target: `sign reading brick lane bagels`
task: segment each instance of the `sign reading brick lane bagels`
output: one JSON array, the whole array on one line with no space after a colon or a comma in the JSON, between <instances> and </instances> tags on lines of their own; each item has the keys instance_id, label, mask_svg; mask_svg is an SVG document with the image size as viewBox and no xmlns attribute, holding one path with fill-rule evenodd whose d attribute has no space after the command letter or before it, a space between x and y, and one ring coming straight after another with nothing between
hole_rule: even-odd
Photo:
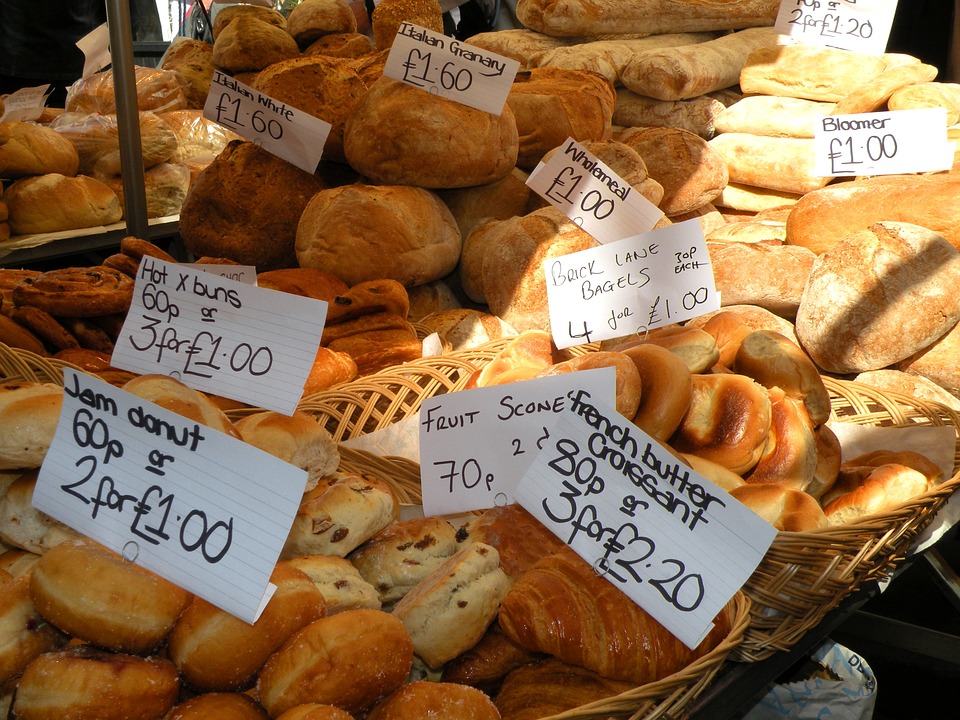
<instances>
[{"instance_id":1,"label":"sign reading brick lane bagels","mask_svg":"<svg viewBox=\"0 0 960 720\"><path fill-rule=\"evenodd\" d=\"M34 507L142 566L251 624L273 594L270 578L302 498L306 472L236 438L172 412L89 375L65 367L63 404L56 432L40 471L32 499Z\"/></svg>"},{"instance_id":2,"label":"sign reading brick lane bagels","mask_svg":"<svg viewBox=\"0 0 960 720\"><path fill-rule=\"evenodd\" d=\"M517 61L462 42L408 22L402 22L384 66L383 75L447 99L496 115L501 114L519 67Z\"/></svg>"},{"instance_id":3,"label":"sign reading brick lane bagels","mask_svg":"<svg viewBox=\"0 0 960 720\"><path fill-rule=\"evenodd\" d=\"M600 399L583 390L569 399L554 425L551 436L515 489L515 500L566 543L598 573L633 600L687 646L694 649L707 634L717 614L754 572L777 533L775 528L687 465Z\"/></svg>"}]
</instances>

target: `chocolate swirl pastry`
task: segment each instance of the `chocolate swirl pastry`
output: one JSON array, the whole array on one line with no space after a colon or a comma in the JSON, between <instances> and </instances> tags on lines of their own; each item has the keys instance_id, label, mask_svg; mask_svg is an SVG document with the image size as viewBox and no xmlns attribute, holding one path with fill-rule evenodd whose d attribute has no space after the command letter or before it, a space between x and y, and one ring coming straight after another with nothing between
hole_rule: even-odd
<instances>
[{"instance_id":1,"label":"chocolate swirl pastry","mask_svg":"<svg viewBox=\"0 0 960 720\"><path fill-rule=\"evenodd\" d=\"M134 280L121 272L105 266L94 266L87 268L67 268L51 270L34 277L26 277L15 285L12 292L14 304L38 307L57 317L92 317L124 312L129 308L133 296Z\"/></svg>"}]
</instances>

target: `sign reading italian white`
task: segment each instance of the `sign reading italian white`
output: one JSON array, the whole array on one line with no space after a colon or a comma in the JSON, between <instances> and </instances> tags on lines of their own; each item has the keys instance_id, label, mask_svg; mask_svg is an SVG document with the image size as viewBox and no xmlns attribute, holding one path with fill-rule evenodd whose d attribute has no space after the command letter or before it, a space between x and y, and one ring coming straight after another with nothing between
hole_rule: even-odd
<instances>
[{"instance_id":1,"label":"sign reading italian white","mask_svg":"<svg viewBox=\"0 0 960 720\"><path fill-rule=\"evenodd\" d=\"M953 165L955 145L947 140L946 123L946 110L942 108L919 109L830 116L817 120L814 135L815 171L818 175L839 177L848 176L897 174L949 170Z\"/></svg>"},{"instance_id":2,"label":"sign reading italian white","mask_svg":"<svg viewBox=\"0 0 960 720\"><path fill-rule=\"evenodd\" d=\"M437 95L494 115L501 114L519 67L517 61L465 43L409 22L402 22L386 60L383 75Z\"/></svg>"},{"instance_id":3,"label":"sign reading italian white","mask_svg":"<svg viewBox=\"0 0 960 720\"><path fill-rule=\"evenodd\" d=\"M272 572L287 537L303 493L306 472L248 444L144 400L89 375L65 368L63 405L55 436L40 471L32 499L35 508L251 624L262 608Z\"/></svg>"},{"instance_id":4,"label":"sign reading italian white","mask_svg":"<svg viewBox=\"0 0 960 720\"><path fill-rule=\"evenodd\" d=\"M172 376L197 389L241 401L265 409L292 415L302 394L304 384L315 359L326 318L327 302L257 287L181 265L145 256L139 265L132 302L110 360L117 367L140 373L160 373Z\"/></svg>"},{"instance_id":5,"label":"sign reading italian white","mask_svg":"<svg viewBox=\"0 0 960 720\"><path fill-rule=\"evenodd\" d=\"M573 139L569 138L546 161L539 164L529 175L526 184L601 243L608 243L651 230L663 216L663 211L641 195L615 172Z\"/></svg>"},{"instance_id":6,"label":"sign reading italian white","mask_svg":"<svg viewBox=\"0 0 960 720\"><path fill-rule=\"evenodd\" d=\"M549 439L553 423L579 389L586 389L592 396L603 398L612 404L616 402L616 375L613 367L581 371L485 388L478 388L434 397L424 401L419 414L420 460L423 510L425 515L443 515L488 508L513 502L514 488L539 451Z\"/></svg>"},{"instance_id":7,"label":"sign reading italian white","mask_svg":"<svg viewBox=\"0 0 960 720\"><path fill-rule=\"evenodd\" d=\"M808 44L813 44L877 55L885 52L898 0L782 0L774 27L776 31Z\"/></svg>"},{"instance_id":8,"label":"sign reading italian white","mask_svg":"<svg viewBox=\"0 0 960 720\"><path fill-rule=\"evenodd\" d=\"M310 174L314 174L320 161L325 143L332 127L328 122L276 100L240 82L219 70L214 70L211 87L203 109L203 115Z\"/></svg>"},{"instance_id":9,"label":"sign reading italian white","mask_svg":"<svg viewBox=\"0 0 960 720\"><path fill-rule=\"evenodd\" d=\"M777 533L776 529L708 480L693 471L653 439L605 403L583 390L570 397L546 444L516 488L515 499L595 569L689 647L696 647L710 630L715 617L756 569Z\"/></svg>"},{"instance_id":10,"label":"sign reading italian white","mask_svg":"<svg viewBox=\"0 0 960 720\"><path fill-rule=\"evenodd\" d=\"M716 289L711 265L700 223L694 219L594 248L545 260L543 266L545 275L552 336L559 349L644 332L653 328L686 320L719 309L720 299Z\"/></svg>"}]
</instances>

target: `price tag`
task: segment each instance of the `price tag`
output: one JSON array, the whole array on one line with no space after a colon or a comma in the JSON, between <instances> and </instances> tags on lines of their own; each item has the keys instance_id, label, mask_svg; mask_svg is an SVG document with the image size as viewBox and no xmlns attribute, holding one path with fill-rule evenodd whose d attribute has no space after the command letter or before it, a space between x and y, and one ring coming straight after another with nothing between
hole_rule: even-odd
<instances>
[{"instance_id":1,"label":"price tag","mask_svg":"<svg viewBox=\"0 0 960 720\"><path fill-rule=\"evenodd\" d=\"M96 73L111 63L110 44L108 24L104 23L93 30L76 42L76 45L84 55L84 64L81 76L85 78Z\"/></svg>"},{"instance_id":2,"label":"price tag","mask_svg":"<svg viewBox=\"0 0 960 720\"><path fill-rule=\"evenodd\" d=\"M181 263L180 267L188 267L198 271L216 275L220 277L226 278L250 285L257 285L257 272L255 266L212 263Z\"/></svg>"},{"instance_id":3,"label":"price tag","mask_svg":"<svg viewBox=\"0 0 960 720\"><path fill-rule=\"evenodd\" d=\"M519 67L517 61L462 42L408 22L402 22L385 63L383 75L459 103L496 115L500 115Z\"/></svg>"},{"instance_id":4,"label":"price tag","mask_svg":"<svg viewBox=\"0 0 960 720\"><path fill-rule=\"evenodd\" d=\"M777 530L721 489L686 466L669 451L606 404L583 391L574 395L557 421L550 439L516 488L516 500L579 555L691 649L709 632L714 617L751 576L775 537Z\"/></svg>"},{"instance_id":5,"label":"price tag","mask_svg":"<svg viewBox=\"0 0 960 720\"><path fill-rule=\"evenodd\" d=\"M946 122L946 110L942 108L920 109L828 116L818 120L814 131L815 171L820 176L880 175L949 170L953 163L955 148L947 139Z\"/></svg>"},{"instance_id":6,"label":"price tag","mask_svg":"<svg viewBox=\"0 0 960 720\"><path fill-rule=\"evenodd\" d=\"M647 233L590 249L544 260L544 269L552 334L558 349L642 332L659 326L683 321L719 309L720 303L701 226L697 220L693 219Z\"/></svg>"},{"instance_id":7,"label":"price tag","mask_svg":"<svg viewBox=\"0 0 960 720\"><path fill-rule=\"evenodd\" d=\"M885 52L898 0L782 0L774 28L780 34L787 35L806 43L878 55Z\"/></svg>"},{"instance_id":8,"label":"price tag","mask_svg":"<svg viewBox=\"0 0 960 720\"><path fill-rule=\"evenodd\" d=\"M224 126L306 172L314 174L320 161L325 143L332 127L330 123L278 101L238 81L219 70L214 70L211 87L203 109L203 116Z\"/></svg>"},{"instance_id":9,"label":"price tag","mask_svg":"<svg viewBox=\"0 0 960 720\"><path fill-rule=\"evenodd\" d=\"M50 84L46 84L30 88L23 88L3 97L4 112L0 118L0 122L31 121L41 116L47 98L50 92Z\"/></svg>"},{"instance_id":10,"label":"price tag","mask_svg":"<svg viewBox=\"0 0 960 720\"><path fill-rule=\"evenodd\" d=\"M540 163L528 177L526 184L601 243L608 243L651 230L663 216L663 211L638 193L612 170L573 139L568 138L546 163Z\"/></svg>"},{"instance_id":11,"label":"price tag","mask_svg":"<svg viewBox=\"0 0 960 720\"><path fill-rule=\"evenodd\" d=\"M114 366L140 373L160 373L171 375L197 389L290 415L295 409L318 350L328 303L287 293L263 289L180 265L145 256L139 266L132 303L110 359Z\"/></svg>"},{"instance_id":12,"label":"price tag","mask_svg":"<svg viewBox=\"0 0 960 720\"><path fill-rule=\"evenodd\" d=\"M268 589L269 579L287 537L303 493L306 472L241 441L169 411L86 374L65 367L63 405L56 433L39 474L33 497L34 507L249 623L253 623Z\"/></svg>"},{"instance_id":13,"label":"price tag","mask_svg":"<svg viewBox=\"0 0 960 720\"><path fill-rule=\"evenodd\" d=\"M574 395L582 389L615 405L616 377L614 368L600 368L550 377L447 394L426 400L420 408L420 459L423 506L425 515L452 514L512 503L516 484L550 438L553 424Z\"/></svg>"}]
</instances>

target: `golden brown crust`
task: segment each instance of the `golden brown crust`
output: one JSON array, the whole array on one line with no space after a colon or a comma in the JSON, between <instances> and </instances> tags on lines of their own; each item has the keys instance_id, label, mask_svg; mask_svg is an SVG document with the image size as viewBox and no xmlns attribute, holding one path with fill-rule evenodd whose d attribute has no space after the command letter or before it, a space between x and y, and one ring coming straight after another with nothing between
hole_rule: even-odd
<instances>
[{"instance_id":1,"label":"golden brown crust","mask_svg":"<svg viewBox=\"0 0 960 720\"><path fill-rule=\"evenodd\" d=\"M124 390L143 399L157 404L171 411L220 431L235 438L240 438L239 433L230 419L204 394L171 377L157 374L147 374L134 377L123 386Z\"/></svg>"},{"instance_id":2,"label":"golden brown crust","mask_svg":"<svg viewBox=\"0 0 960 720\"><path fill-rule=\"evenodd\" d=\"M116 270L102 266L53 269L38 276L24 278L14 286L12 294L16 305L32 305L59 317L88 317L123 312L129 308L132 299L134 283L130 277Z\"/></svg>"},{"instance_id":3,"label":"golden brown crust","mask_svg":"<svg viewBox=\"0 0 960 720\"><path fill-rule=\"evenodd\" d=\"M269 716L264 709L254 699L247 695L239 693L208 693L190 698L174 707L162 720L268 720Z\"/></svg>"},{"instance_id":4,"label":"golden brown crust","mask_svg":"<svg viewBox=\"0 0 960 720\"><path fill-rule=\"evenodd\" d=\"M338 295L331 303L327 313L326 324L333 324L353 319L368 314L387 311L405 318L409 312L409 296L406 289L400 282L390 279L376 279L357 283L350 286L349 290Z\"/></svg>"},{"instance_id":5,"label":"golden brown crust","mask_svg":"<svg viewBox=\"0 0 960 720\"><path fill-rule=\"evenodd\" d=\"M686 363L678 355L663 347L652 343L643 343L622 351L636 366L640 380L640 403L632 418L632 422L654 438L664 442L675 432L690 405L692 390L692 375Z\"/></svg>"},{"instance_id":6,"label":"golden brown crust","mask_svg":"<svg viewBox=\"0 0 960 720\"><path fill-rule=\"evenodd\" d=\"M304 385L303 397L308 397L313 394L323 391L356 378L358 374L357 362L347 353L339 352L320 346Z\"/></svg>"},{"instance_id":7,"label":"golden brown crust","mask_svg":"<svg viewBox=\"0 0 960 720\"><path fill-rule=\"evenodd\" d=\"M34 606L30 593L30 582L29 575L23 575L0 584L0 635L5 639L0 652L0 687L4 686L8 681L19 676L30 662L42 653L52 651L63 645L68 639L53 626L46 622Z\"/></svg>"},{"instance_id":8,"label":"golden brown crust","mask_svg":"<svg viewBox=\"0 0 960 720\"><path fill-rule=\"evenodd\" d=\"M409 683L382 700L368 714L368 720L408 720L412 718L433 716L457 718L457 720L500 720L501 715L489 697L481 691L468 686L450 682L436 682L423 680Z\"/></svg>"},{"instance_id":9,"label":"golden brown crust","mask_svg":"<svg viewBox=\"0 0 960 720\"><path fill-rule=\"evenodd\" d=\"M779 530L791 532L805 532L824 527L828 524L825 515L818 502L806 492L781 485L769 484L746 484L730 491L731 495Z\"/></svg>"},{"instance_id":10,"label":"golden brown crust","mask_svg":"<svg viewBox=\"0 0 960 720\"><path fill-rule=\"evenodd\" d=\"M68 348L78 348L80 344L75 336L51 315L44 310L31 306L17 306L9 309L9 317L27 328L42 340L52 354Z\"/></svg>"},{"instance_id":11,"label":"golden brown crust","mask_svg":"<svg viewBox=\"0 0 960 720\"><path fill-rule=\"evenodd\" d=\"M527 651L509 640L503 632L498 623L493 623L478 643L468 650L445 664L441 676L442 681L458 683L475 687L488 693L494 693L500 688L504 678L515 669L539 659L540 655Z\"/></svg>"},{"instance_id":12,"label":"golden brown crust","mask_svg":"<svg viewBox=\"0 0 960 720\"><path fill-rule=\"evenodd\" d=\"M5 314L0 314L0 342L12 348L23 350L42 356L47 356L49 353L40 338L34 333L20 323Z\"/></svg>"},{"instance_id":13,"label":"golden brown crust","mask_svg":"<svg viewBox=\"0 0 960 720\"><path fill-rule=\"evenodd\" d=\"M272 270L257 273L257 283L259 287L281 291L325 301L329 303L334 301L336 297L349 292L349 285L331 272L322 269L298 267Z\"/></svg>"},{"instance_id":14,"label":"golden brown crust","mask_svg":"<svg viewBox=\"0 0 960 720\"><path fill-rule=\"evenodd\" d=\"M376 50L390 49L402 22L409 22L439 33L443 33L443 21L442 14L439 4L433 0L385 0L377 5L371 16L371 20Z\"/></svg>"},{"instance_id":15,"label":"golden brown crust","mask_svg":"<svg viewBox=\"0 0 960 720\"><path fill-rule=\"evenodd\" d=\"M120 251L130 257L138 264L143 257L147 256L163 260L167 262L176 262L175 258L151 241L138 238L134 236L126 236L120 242Z\"/></svg>"},{"instance_id":16,"label":"golden brown crust","mask_svg":"<svg viewBox=\"0 0 960 720\"><path fill-rule=\"evenodd\" d=\"M0 126L0 177L13 178L51 173L58 173L65 176L73 176L77 174L79 166L79 157L73 143L55 130L33 122L2 122Z\"/></svg>"},{"instance_id":17,"label":"golden brown crust","mask_svg":"<svg viewBox=\"0 0 960 720\"><path fill-rule=\"evenodd\" d=\"M101 264L106 267L114 269L136 280L138 269L137 262L129 256L121 252L110 255L104 258Z\"/></svg>"}]
</instances>

